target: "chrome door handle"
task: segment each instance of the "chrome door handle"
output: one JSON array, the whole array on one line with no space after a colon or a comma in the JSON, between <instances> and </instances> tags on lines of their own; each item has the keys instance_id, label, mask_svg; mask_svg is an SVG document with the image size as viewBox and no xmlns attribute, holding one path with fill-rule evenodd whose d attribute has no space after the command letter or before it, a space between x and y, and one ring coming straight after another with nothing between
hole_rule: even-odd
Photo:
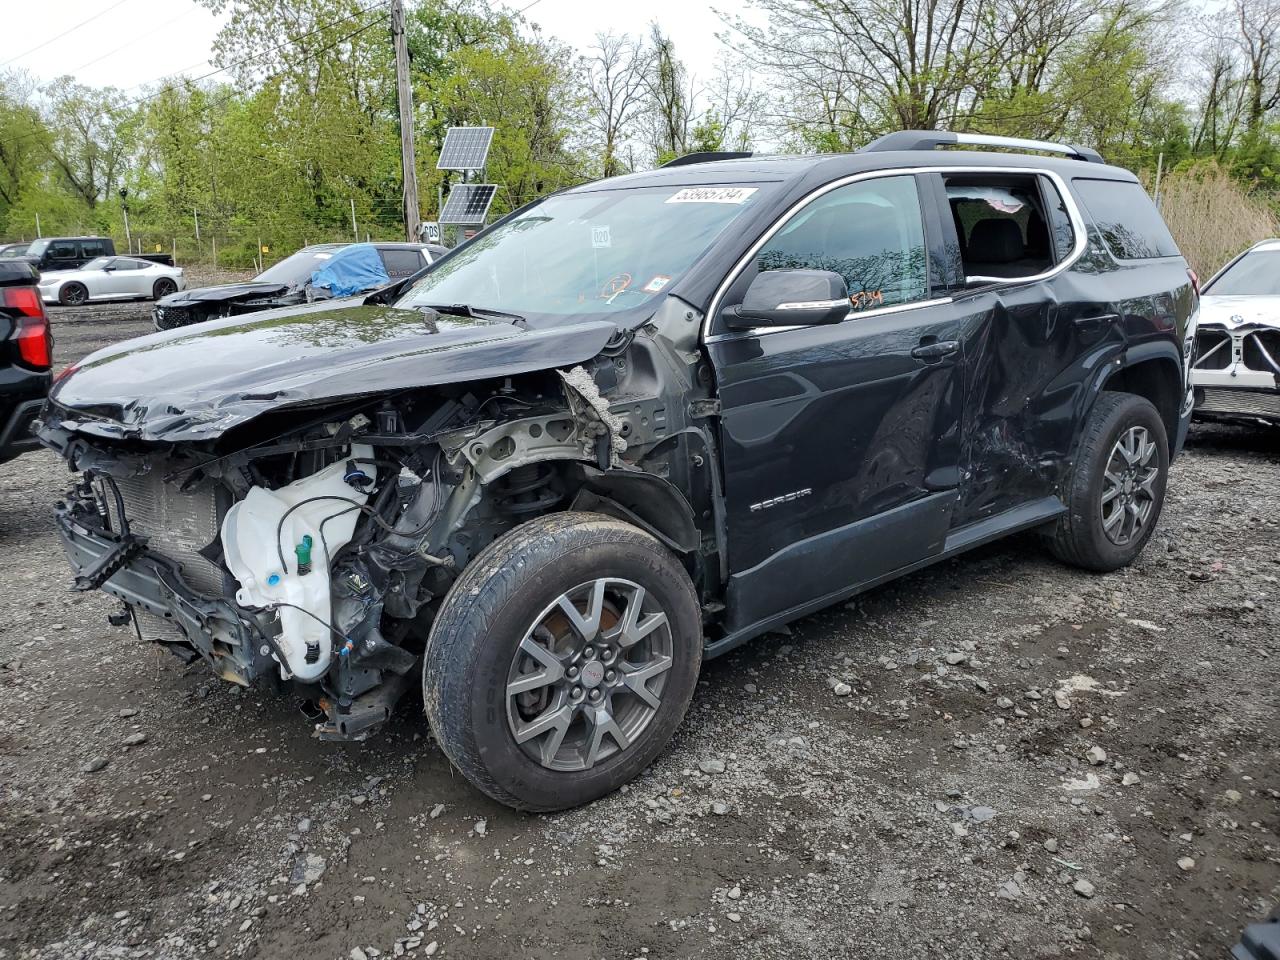
<instances>
[{"instance_id":1,"label":"chrome door handle","mask_svg":"<svg viewBox=\"0 0 1280 960\"><path fill-rule=\"evenodd\" d=\"M930 363L935 363L958 352L960 345L958 340L947 340L921 344L911 351L911 357Z\"/></svg>"}]
</instances>

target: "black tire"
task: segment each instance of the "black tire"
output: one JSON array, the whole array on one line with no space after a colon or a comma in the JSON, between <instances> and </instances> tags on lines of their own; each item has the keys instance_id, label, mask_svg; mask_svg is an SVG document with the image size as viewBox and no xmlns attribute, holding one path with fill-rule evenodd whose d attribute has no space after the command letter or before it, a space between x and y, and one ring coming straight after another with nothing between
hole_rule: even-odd
<instances>
[{"instance_id":1,"label":"black tire","mask_svg":"<svg viewBox=\"0 0 1280 960\"><path fill-rule=\"evenodd\" d=\"M443 600L426 645L423 680L424 704L434 735L453 764L483 793L511 807L534 812L572 808L610 793L639 774L659 755L683 718L697 683L702 651L701 619L697 598L689 578L675 557L650 534L609 516L585 513L558 513L530 520L493 542L473 560ZM554 770L534 760L516 741L509 718L508 684L521 641L558 598L581 584L611 577L637 583L666 616L672 661L663 681L660 704L629 745L615 752L583 770Z\"/></svg>"},{"instance_id":2,"label":"black tire","mask_svg":"<svg viewBox=\"0 0 1280 960\"><path fill-rule=\"evenodd\" d=\"M153 295L152 299L157 301L164 297L172 294L176 292L177 288L176 282L167 277L163 277L156 280L153 286Z\"/></svg>"},{"instance_id":3,"label":"black tire","mask_svg":"<svg viewBox=\"0 0 1280 960\"><path fill-rule=\"evenodd\" d=\"M1049 548L1057 558L1071 565L1099 572L1110 572L1130 564L1142 551L1157 525L1163 505L1169 470L1169 448L1165 426L1155 407L1145 398L1129 393L1105 392L1098 398L1085 424L1076 457L1068 478L1064 497L1068 511L1046 531ZM1118 543L1104 530L1103 494L1108 485L1106 470L1121 437L1135 427L1146 431L1155 446L1152 462L1157 472L1150 484L1151 504L1149 513L1128 542Z\"/></svg>"},{"instance_id":4,"label":"black tire","mask_svg":"<svg viewBox=\"0 0 1280 960\"><path fill-rule=\"evenodd\" d=\"M62 286L59 292L59 301L62 305L75 306L84 304L88 299L87 289L83 284L76 282L70 282Z\"/></svg>"}]
</instances>

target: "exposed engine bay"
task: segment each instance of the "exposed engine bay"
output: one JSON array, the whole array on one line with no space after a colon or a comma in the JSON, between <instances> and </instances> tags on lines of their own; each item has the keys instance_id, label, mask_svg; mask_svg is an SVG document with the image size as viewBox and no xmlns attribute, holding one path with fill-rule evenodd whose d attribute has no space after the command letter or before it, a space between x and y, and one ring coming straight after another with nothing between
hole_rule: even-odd
<instances>
[{"instance_id":1,"label":"exposed engine bay","mask_svg":"<svg viewBox=\"0 0 1280 960\"><path fill-rule=\"evenodd\" d=\"M80 478L57 508L59 528L76 573L75 590L101 589L123 601L112 621L168 648L189 663L201 658L221 677L238 685L284 684L318 708L316 732L327 739L362 739L387 720L397 700L420 676L419 664L438 605L465 567L493 540L530 517L568 508L610 514L651 531L681 558L705 599L722 580L720 537L700 531L719 529L710 433L695 397L709 398L710 377L692 344L698 326L694 312L678 309L618 338L586 363L459 383L399 389L273 409L218 433L168 443L160 436L125 435L90 411L51 404L39 429L43 441L60 452Z\"/></svg>"}]
</instances>

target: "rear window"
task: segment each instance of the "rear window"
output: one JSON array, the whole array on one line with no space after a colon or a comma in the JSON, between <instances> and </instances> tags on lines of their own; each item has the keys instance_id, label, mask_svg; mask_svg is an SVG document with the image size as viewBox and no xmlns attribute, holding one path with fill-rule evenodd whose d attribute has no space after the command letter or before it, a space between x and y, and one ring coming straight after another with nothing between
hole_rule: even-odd
<instances>
[{"instance_id":1,"label":"rear window","mask_svg":"<svg viewBox=\"0 0 1280 960\"><path fill-rule=\"evenodd\" d=\"M395 249L383 249L379 251L389 276L395 279L407 277L421 269L426 264L422 256L417 250Z\"/></svg>"},{"instance_id":2,"label":"rear window","mask_svg":"<svg viewBox=\"0 0 1280 960\"><path fill-rule=\"evenodd\" d=\"M1142 259L1179 256L1179 251L1159 213L1141 185L1135 182L1124 181L1074 179L1073 184L1084 205L1103 237L1112 254L1118 259Z\"/></svg>"}]
</instances>

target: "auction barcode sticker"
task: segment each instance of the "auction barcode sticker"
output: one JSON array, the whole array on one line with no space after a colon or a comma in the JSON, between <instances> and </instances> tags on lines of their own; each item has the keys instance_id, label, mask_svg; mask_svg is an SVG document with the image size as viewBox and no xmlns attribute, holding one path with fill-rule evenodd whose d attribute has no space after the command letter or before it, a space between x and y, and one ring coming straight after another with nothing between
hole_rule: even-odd
<instances>
[{"instance_id":1,"label":"auction barcode sticker","mask_svg":"<svg viewBox=\"0 0 1280 960\"><path fill-rule=\"evenodd\" d=\"M743 204L759 188L751 187L695 187L682 189L664 202L669 203L706 203Z\"/></svg>"}]
</instances>

